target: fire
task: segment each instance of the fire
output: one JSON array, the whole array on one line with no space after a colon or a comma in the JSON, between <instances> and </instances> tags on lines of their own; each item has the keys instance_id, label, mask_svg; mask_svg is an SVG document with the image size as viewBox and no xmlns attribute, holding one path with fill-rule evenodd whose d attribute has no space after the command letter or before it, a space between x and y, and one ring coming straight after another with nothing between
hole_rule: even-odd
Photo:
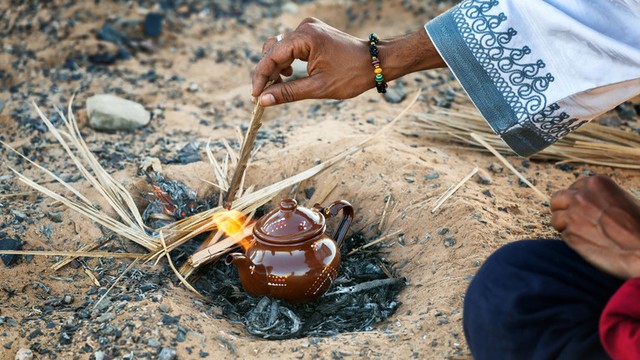
<instances>
[{"instance_id":1,"label":"fire","mask_svg":"<svg viewBox=\"0 0 640 360\"><path fill-rule=\"evenodd\" d=\"M249 244L248 238L251 234L252 226L252 221L239 211L231 210L213 214L212 221L220 231L222 231L227 237L235 239L240 247L241 246L245 251Z\"/></svg>"}]
</instances>

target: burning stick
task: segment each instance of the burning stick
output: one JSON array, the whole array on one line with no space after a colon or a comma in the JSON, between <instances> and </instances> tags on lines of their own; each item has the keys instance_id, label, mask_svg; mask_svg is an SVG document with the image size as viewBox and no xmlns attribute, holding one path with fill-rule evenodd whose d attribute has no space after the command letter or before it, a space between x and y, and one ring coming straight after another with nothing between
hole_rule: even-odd
<instances>
[{"instance_id":1,"label":"burning stick","mask_svg":"<svg viewBox=\"0 0 640 360\"><path fill-rule=\"evenodd\" d=\"M231 181L227 194L224 207L228 210L230 210L232 206L233 200L246 170L248 161L250 157L257 134L258 131L262 124L261 120L264 110L259 101L256 101L248 131L247 132L244 139L238 163ZM265 88L270 86L272 82L268 82Z\"/></svg>"}]
</instances>

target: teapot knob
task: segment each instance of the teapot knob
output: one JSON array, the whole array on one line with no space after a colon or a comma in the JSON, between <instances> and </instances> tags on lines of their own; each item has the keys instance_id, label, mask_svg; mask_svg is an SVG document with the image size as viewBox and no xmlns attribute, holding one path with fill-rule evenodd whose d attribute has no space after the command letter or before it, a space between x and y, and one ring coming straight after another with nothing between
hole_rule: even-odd
<instances>
[{"instance_id":1,"label":"teapot knob","mask_svg":"<svg viewBox=\"0 0 640 360\"><path fill-rule=\"evenodd\" d=\"M281 210L286 211L292 211L296 209L297 205L297 201L294 199L284 199L280 202L279 206Z\"/></svg>"}]
</instances>

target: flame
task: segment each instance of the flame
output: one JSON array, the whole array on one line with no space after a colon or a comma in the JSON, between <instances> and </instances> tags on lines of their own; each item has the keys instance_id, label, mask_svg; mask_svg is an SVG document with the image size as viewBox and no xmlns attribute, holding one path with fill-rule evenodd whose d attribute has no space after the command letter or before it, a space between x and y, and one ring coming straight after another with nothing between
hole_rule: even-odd
<instances>
[{"instance_id":1,"label":"flame","mask_svg":"<svg viewBox=\"0 0 640 360\"><path fill-rule=\"evenodd\" d=\"M221 231L228 237L235 239L239 246L243 248L246 252L249 244L249 236L251 235L252 223L248 217L239 211L230 210L217 213L212 216L212 221L220 231Z\"/></svg>"}]
</instances>

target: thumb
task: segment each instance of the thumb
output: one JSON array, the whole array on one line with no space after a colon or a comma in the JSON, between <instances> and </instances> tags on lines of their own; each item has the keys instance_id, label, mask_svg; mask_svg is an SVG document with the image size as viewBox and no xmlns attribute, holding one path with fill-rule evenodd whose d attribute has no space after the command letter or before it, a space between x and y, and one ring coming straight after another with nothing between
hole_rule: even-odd
<instances>
[{"instance_id":1,"label":"thumb","mask_svg":"<svg viewBox=\"0 0 640 360\"><path fill-rule=\"evenodd\" d=\"M318 92L322 89L315 84L319 83L311 77L304 77L306 78L298 79L293 81L276 83L270 86L263 91L259 98L260 104L265 107L307 99L318 98L322 95Z\"/></svg>"}]
</instances>

